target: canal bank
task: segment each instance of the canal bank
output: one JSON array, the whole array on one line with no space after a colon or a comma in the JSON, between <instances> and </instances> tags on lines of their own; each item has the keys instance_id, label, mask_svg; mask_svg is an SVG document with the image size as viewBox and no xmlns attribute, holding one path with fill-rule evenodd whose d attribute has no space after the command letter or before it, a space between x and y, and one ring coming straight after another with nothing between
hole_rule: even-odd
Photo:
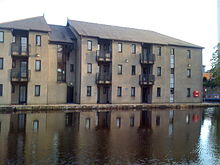
<instances>
[{"instance_id":1,"label":"canal bank","mask_svg":"<svg viewBox=\"0 0 220 165\"><path fill-rule=\"evenodd\" d=\"M176 109L185 109L205 107L220 107L220 103L182 103L180 104L64 104L44 105L0 105L0 112L22 111L39 111L58 110L121 110L134 109L138 110L149 109L171 109L169 108Z\"/></svg>"}]
</instances>

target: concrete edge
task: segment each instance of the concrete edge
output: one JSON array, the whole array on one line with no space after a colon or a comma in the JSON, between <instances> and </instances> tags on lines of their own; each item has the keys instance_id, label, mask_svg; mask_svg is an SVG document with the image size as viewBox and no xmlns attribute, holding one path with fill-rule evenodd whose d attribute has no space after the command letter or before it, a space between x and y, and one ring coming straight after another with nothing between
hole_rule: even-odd
<instances>
[{"instance_id":1,"label":"concrete edge","mask_svg":"<svg viewBox=\"0 0 220 165\"><path fill-rule=\"evenodd\" d=\"M193 104L188 103L186 104L66 104L46 105L0 105L0 112L7 112L26 111L41 111L60 110L108 110L126 110L130 109L139 110L150 109L171 109L169 108L176 109L186 109L208 107L220 107L220 103L191 103Z\"/></svg>"}]
</instances>

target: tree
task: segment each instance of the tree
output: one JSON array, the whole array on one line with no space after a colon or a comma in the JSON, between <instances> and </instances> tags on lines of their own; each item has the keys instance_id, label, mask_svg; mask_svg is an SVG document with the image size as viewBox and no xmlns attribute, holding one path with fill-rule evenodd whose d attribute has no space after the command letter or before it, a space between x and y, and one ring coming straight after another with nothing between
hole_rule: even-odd
<instances>
[{"instance_id":1,"label":"tree","mask_svg":"<svg viewBox=\"0 0 220 165\"><path fill-rule=\"evenodd\" d=\"M212 67L210 71L212 75L212 79L211 81L213 82L214 86L220 86L220 42L215 48L215 52L213 53L211 61L211 65Z\"/></svg>"}]
</instances>

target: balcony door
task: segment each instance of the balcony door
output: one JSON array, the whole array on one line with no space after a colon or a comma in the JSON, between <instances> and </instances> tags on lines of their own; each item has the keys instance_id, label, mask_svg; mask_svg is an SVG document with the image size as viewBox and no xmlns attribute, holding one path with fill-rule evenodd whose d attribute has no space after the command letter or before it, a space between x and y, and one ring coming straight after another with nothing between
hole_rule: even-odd
<instances>
[{"instance_id":1,"label":"balcony door","mask_svg":"<svg viewBox=\"0 0 220 165\"><path fill-rule=\"evenodd\" d=\"M27 52L27 37L21 37L21 53L22 53L26 54Z\"/></svg>"},{"instance_id":2,"label":"balcony door","mask_svg":"<svg viewBox=\"0 0 220 165\"><path fill-rule=\"evenodd\" d=\"M19 104L26 104L27 102L27 86L25 85L20 85L19 90Z\"/></svg>"},{"instance_id":3,"label":"balcony door","mask_svg":"<svg viewBox=\"0 0 220 165\"><path fill-rule=\"evenodd\" d=\"M21 78L27 78L28 75L26 74L28 74L27 71L28 64L27 61L21 61L20 64L20 72Z\"/></svg>"}]
</instances>

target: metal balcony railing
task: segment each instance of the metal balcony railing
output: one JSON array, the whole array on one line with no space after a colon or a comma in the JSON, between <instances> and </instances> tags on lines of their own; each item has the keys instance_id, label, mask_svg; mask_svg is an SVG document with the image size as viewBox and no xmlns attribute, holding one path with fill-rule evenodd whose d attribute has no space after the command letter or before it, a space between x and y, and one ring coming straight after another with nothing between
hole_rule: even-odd
<instances>
[{"instance_id":1,"label":"metal balcony railing","mask_svg":"<svg viewBox=\"0 0 220 165\"><path fill-rule=\"evenodd\" d=\"M96 83L99 84L111 84L111 74L103 74L97 73L96 78Z\"/></svg>"},{"instance_id":2,"label":"metal balcony railing","mask_svg":"<svg viewBox=\"0 0 220 165\"><path fill-rule=\"evenodd\" d=\"M11 81L14 82L26 82L30 80L30 70L29 70L22 72L19 70L15 69L11 69Z\"/></svg>"},{"instance_id":3,"label":"metal balcony railing","mask_svg":"<svg viewBox=\"0 0 220 165\"><path fill-rule=\"evenodd\" d=\"M155 55L153 54L140 54L140 63L143 64L154 64L155 60Z\"/></svg>"},{"instance_id":4,"label":"metal balcony railing","mask_svg":"<svg viewBox=\"0 0 220 165\"><path fill-rule=\"evenodd\" d=\"M151 74L146 74L148 75L140 75L139 78L140 85L153 85L155 80L155 76Z\"/></svg>"},{"instance_id":5,"label":"metal balcony railing","mask_svg":"<svg viewBox=\"0 0 220 165\"><path fill-rule=\"evenodd\" d=\"M30 45L21 45L16 43L12 43L11 46L11 55L14 56L23 56L24 57L29 55L30 51Z\"/></svg>"},{"instance_id":6,"label":"metal balcony railing","mask_svg":"<svg viewBox=\"0 0 220 165\"><path fill-rule=\"evenodd\" d=\"M106 51L102 53L98 50L96 52L96 58L98 62L110 62L111 60L112 55L111 51Z\"/></svg>"}]
</instances>

